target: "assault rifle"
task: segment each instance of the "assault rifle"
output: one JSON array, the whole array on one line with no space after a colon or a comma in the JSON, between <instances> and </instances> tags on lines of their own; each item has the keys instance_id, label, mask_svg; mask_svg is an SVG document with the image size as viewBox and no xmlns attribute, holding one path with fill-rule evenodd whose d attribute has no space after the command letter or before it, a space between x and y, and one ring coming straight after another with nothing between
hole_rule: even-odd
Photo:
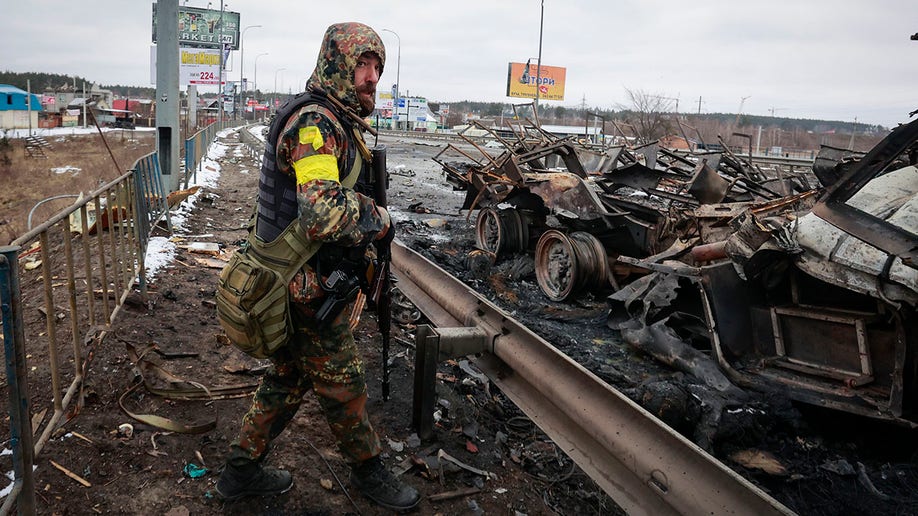
<instances>
[{"instance_id":1,"label":"assault rifle","mask_svg":"<svg viewBox=\"0 0 918 516\"><path fill-rule=\"evenodd\" d=\"M382 397L385 402L389 396L389 368L388 361L391 327L391 289L390 278L391 238L385 238L375 242L377 253L377 262L374 272L374 276L369 297L376 307L378 326L382 341ZM376 206L387 208L387 197L388 177L386 161L386 146L375 146L372 150L372 174L373 196ZM395 232L394 220L390 220L389 232Z\"/></svg>"}]
</instances>

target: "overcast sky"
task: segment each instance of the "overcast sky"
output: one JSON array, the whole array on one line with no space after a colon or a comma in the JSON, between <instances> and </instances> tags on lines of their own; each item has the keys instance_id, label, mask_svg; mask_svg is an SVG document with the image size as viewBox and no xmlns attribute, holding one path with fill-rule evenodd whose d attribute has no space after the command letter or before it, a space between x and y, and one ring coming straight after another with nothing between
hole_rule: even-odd
<instances>
[{"instance_id":1,"label":"overcast sky","mask_svg":"<svg viewBox=\"0 0 918 516\"><path fill-rule=\"evenodd\" d=\"M750 114L863 122L891 126L908 121L908 112L918 109L918 42L908 38L918 32L918 0L694 0L545 0L542 39L542 64L567 68L565 99L548 104L618 109L627 104L626 89L677 99L680 112L700 112L742 112ZM408 0L381 2L346 0L328 1L226 0L224 9L241 13L241 27L261 25L247 30L243 39L245 76L255 81L254 57L267 51L257 62L257 80L261 90L281 89L299 92L314 66L321 38L328 24L343 21L361 21L379 30L390 55L379 88L388 90L400 74L401 92L435 101L477 100L522 103L505 96L508 62L536 61L539 51L541 0ZM0 70L19 72L30 71L76 75L104 84L150 86L151 2L142 0L5 0L0 25ZM239 51L232 58L229 80L239 80ZM187 6L207 7L208 1L187 0Z\"/></svg>"}]
</instances>

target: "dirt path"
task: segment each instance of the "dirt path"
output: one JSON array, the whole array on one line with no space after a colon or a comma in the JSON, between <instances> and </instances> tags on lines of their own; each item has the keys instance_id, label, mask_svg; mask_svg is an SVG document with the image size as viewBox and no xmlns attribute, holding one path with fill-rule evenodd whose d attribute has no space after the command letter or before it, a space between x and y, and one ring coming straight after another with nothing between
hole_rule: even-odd
<instances>
[{"instance_id":1,"label":"dirt path","mask_svg":"<svg viewBox=\"0 0 918 516\"><path fill-rule=\"evenodd\" d=\"M211 401L178 401L156 396L143 387L124 395L139 378L126 350L155 348L142 356L173 375L211 387L233 386L250 392L266 363L248 358L223 342L212 301L219 269L207 264L207 257L182 248L192 242L216 242L229 254L242 240L256 190L259 161L249 156L232 132L220 142L227 147L216 186L204 188L185 217L178 217L175 258L152 279L148 301L134 300L125 307L102 348L96 351L86 389L86 403L81 413L47 444L37 462L38 505L40 514L357 514L384 514L355 493L347 493L335 480L340 479L347 490L348 469L338 452L313 396L307 395L297 416L276 442L268 462L288 469L295 475L294 489L282 496L223 504L211 493L225 452L249 403L249 396ZM423 493L419 514L615 514L614 504L522 414L495 389L487 389L462 370L465 365L454 361L441 366L440 417L435 441L421 443L410 429L413 325L394 325L391 355L392 400L381 401L379 343L374 315L365 311L356 335L365 358L370 392L370 416L383 441L386 463L412 466L403 476ZM462 194L446 191L436 197L416 197L411 188L415 181L442 181L423 157L413 155L414 145L390 141L389 167L394 171L390 200L405 236L426 232L437 213L414 216L408 207L418 202L447 214L454 225L464 223L457 215ZM130 412L160 415L186 425L215 424L212 430L198 434L170 433L131 419L118 405L123 394L123 404ZM493 474L489 479L435 460L440 448L461 461ZM88 480L92 487L82 486L49 464L51 460ZM430 496L460 490L479 491L433 503ZM129 423L134 427L130 438L118 426ZM207 468L203 475L193 479L200 468Z\"/></svg>"}]
</instances>

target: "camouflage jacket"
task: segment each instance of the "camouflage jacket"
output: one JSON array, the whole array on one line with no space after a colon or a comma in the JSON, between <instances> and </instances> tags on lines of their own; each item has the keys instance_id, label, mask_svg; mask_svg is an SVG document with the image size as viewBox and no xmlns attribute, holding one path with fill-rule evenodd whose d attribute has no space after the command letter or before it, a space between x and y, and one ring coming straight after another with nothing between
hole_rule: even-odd
<instances>
[{"instance_id":1,"label":"camouflage jacket","mask_svg":"<svg viewBox=\"0 0 918 516\"><path fill-rule=\"evenodd\" d=\"M370 167L370 157L362 134L349 123L343 123L340 117L349 115L335 112L320 104L307 104L289 118L278 139L277 148L277 168L281 172L295 177L299 221L311 239L346 247L366 246L390 223L387 216L381 215L372 199L340 184L340 179L349 173L348 155L356 150L364 160L363 167ZM366 52L375 52L384 63L385 54L381 39L369 27L356 23L334 24L326 31L316 68L307 84L310 88L317 87L340 100L349 109L360 111L354 84L354 70L359 56ZM290 284L294 301L307 302L317 296L314 273L308 266Z\"/></svg>"}]
</instances>

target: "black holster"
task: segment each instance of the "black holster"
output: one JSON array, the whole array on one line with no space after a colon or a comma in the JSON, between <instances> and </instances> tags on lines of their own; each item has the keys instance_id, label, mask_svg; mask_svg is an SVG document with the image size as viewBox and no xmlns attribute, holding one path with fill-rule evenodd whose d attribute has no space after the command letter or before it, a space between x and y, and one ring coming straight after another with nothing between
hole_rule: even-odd
<instances>
[{"instance_id":1,"label":"black holster","mask_svg":"<svg viewBox=\"0 0 918 516\"><path fill-rule=\"evenodd\" d=\"M353 248L330 245L324 245L318 254L316 262L316 270L321 286L326 293L325 300L316 312L315 319L322 325L334 321L337 317L357 296L360 290L368 287L366 278L368 263L366 257L366 249L362 247Z\"/></svg>"}]
</instances>

